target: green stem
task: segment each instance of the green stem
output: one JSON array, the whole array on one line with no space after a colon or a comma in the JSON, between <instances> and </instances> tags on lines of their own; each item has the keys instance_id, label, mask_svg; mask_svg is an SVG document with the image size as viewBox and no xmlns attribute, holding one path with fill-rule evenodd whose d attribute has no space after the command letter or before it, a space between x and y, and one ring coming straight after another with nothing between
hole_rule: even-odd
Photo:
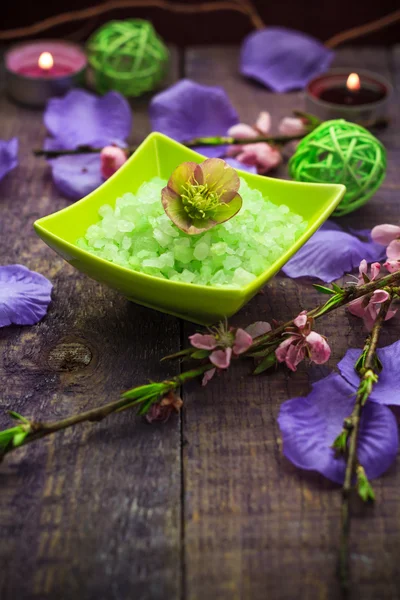
<instances>
[{"instance_id":1,"label":"green stem","mask_svg":"<svg viewBox=\"0 0 400 600\"><path fill-rule=\"evenodd\" d=\"M150 386L142 386L144 393L144 397L135 397L134 392L137 392L137 388L126 392L117 400L109 403L100 407L89 410L58 421L50 422L29 422L30 432L17 447L19 447L38 440L52 434L84 422L97 422L102 420L111 414L125 410L141 403L144 399L148 400L150 396L146 395L146 391ZM175 390L183 384L190 380L198 377L214 367L209 363L179 374L171 379L165 380L158 384L154 384L156 391L153 397L153 403L171 390ZM16 448L16 446L10 445L0 452L0 461L3 456ZM21 432L21 427L14 427L15 433ZM28 427L24 424L22 427Z\"/></svg>"},{"instance_id":2,"label":"green stem","mask_svg":"<svg viewBox=\"0 0 400 600\"><path fill-rule=\"evenodd\" d=\"M357 446L362 410L378 378L375 356L381 330L392 301L392 296L382 306L374 324L373 328L364 345L365 358L360 383L357 392L354 408L351 415L346 420L345 426L349 431L347 445L347 458L345 476L342 492L341 523L341 532L339 558L339 575L343 591L347 594L349 586L349 542L351 515L350 510L350 503L353 479L357 465Z\"/></svg>"},{"instance_id":3,"label":"green stem","mask_svg":"<svg viewBox=\"0 0 400 600\"><path fill-rule=\"evenodd\" d=\"M353 286L343 292L335 304L327 307L327 305L331 300L315 308L308 312L308 316L317 319L326 314L346 305L354 300L371 293L376 290L385 288L391 291L392 286L397 286L400 282L400 271L389 275L376 281L372 281L359 287ZM247 353L251 353L257 348L269 342L282 335L286 329L294 326L294 318L270 332L256 338Z\"/></svg>"},{"instance_id":4,"label":"green stem","mask_svg":"<svg viewBox=\"0 0 400 600\"><path fill-rule=\"evenodd\" d=\"M180 386L214 368L212 363L208 362L193 369L184 372L170 379L157 383L136 387L123 393L119 399L101 407L95 408L59 421L39 423L31 422L26 426L26 422L19 431L26 431L28 426L31 430L25 437L23 441L16 444L10 443L0 451L0 458L16 448L47 436L56 432L76 425L83 422L90 422L99 421L113 413L122 411L141 404L150 406L170 391L176 389ZM317 318L356 299L377 289L384 287L390 290L392 285L400 284L400 271L379 280L359 287L353 287L339 295L336 303L332 306L327 308L327 303L316 308L308 313L312 317ZM287 328L293 326L295 320L291 320L273 331L257 338L247 352L239 356L245 357L254 350L265 344L278 339ZM177 356L184 356L191 353L185 350L177 353ZM11 430L7 429L0 433L11 434ZM328 303L333 299L333 295Z\"/></svg>"},{"instance_id":5,"label":"green stem","mask_svg":"<svg viewBox=\"0 0 400 600\"><path fill-rule=\"evenodd\" d=\"M252 138L237 138L228 136L200 137L181 142L190 149L197 146L208 146L212 147L222 145L243 145L262 142L278 145L282 145L291 141L300 139L304 137L304 134L295 136L259 136ZM33 149L33 155L40 156L50 159L68 155L93 154L91 153L99 154L103 148L87 145L83 145L73 149L52 150L40 149ZM132 146L127 148L123 148L129 156L134 153L138 146Z\"/></svg>"}]
</instances>

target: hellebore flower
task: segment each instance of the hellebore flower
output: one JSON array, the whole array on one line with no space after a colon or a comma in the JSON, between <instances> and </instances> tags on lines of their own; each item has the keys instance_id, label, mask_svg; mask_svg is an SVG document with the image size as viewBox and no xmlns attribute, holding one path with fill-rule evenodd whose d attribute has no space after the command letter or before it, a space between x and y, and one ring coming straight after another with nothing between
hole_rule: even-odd
<instances>
[{"instance_id":1,"label":"hellebore flower","mask_svg":"<svg viewBox=\"0 0 400 600\"><path fill-rule=\"evenodd\" d=\"M7 141L0 139L0 180L2 180L5 175L12 170L18 165L18 148L19 144L17 138L13 138Z\"/></svg>"},{"instance_id":2,"label":"hellebore flower","mask_svg":"<svg viewBox=\"0 0 400 600\"><path fill-rule=\"evenodd\" d=\"M296 136L305 135L307 129L302 119L293 117L286 117L281 120L279 127L279 131L282 135L289 136Z\"/></svg>"},{"instance_id":3,"label":"hellebore flower","mask_svg":"<svg viewBox=\"0 0 400 600\"><path fill-rule=\"evenodd\" d=\"M238 356L248 350L253 341L252 335L248 332L240 328L235 329L233 328L228 329L222 324L218 327L211 329L209 334L202 334L198 333L188 337L192 346L198 349L210 351L209 360L216 368L208 370L203 377L202 385L205 386L214 375L217 369L227 369L230 365L232 356ZM270 326L266 323L258 322L255 329L258 335L270 330Z\"/></svg>"},{"instance_id":4,"label":"hellebore flower","mask_svg":"<svg viewBox=\"0 0 400 600\"><path fill-rule=\"evenodd\" d=\"M284 92L303 88L313 77L326 71L335 55L317 40L303 33L281 27L269 27L249 34L242 44L240 60L240 71L242 75L253 79L277 92Z\"/></svg>"},{"instance_id":5,"label":"hellebore flower","mask_svg":"<svg viewBox=\"0 0 400 600\"><path fill-rule=\"evenodd\" d=\"M323 364L329 359L331 352L330 348L325 338L316 332L311 330L314 319L307 317L307 311L302 311L294 321L295 329L285 332L289 337L282 342L275 351L278 362L284 362L291 371L296 371L298 364L306 357L317 364Z\"/></svg>"},{"instance_id":6,"label":"hellebore flower","mask_svg":"<svg viewBox=\"0 0 400 600\"><path fill-rule=\"evenodd\" d=\"M51 137L47 138L44 145L46 149L51 150L73 149L83 145L102 147L114 144L123 147L132 127L132 116L129 104L123 96L116 92L109 92L101 98L83 90L72 90L62 98L53 98L48 102L44 116L44 122ZM53 180L57 188L64 196L75 200L83 197L101 185L104 181L101 166L101 157L97 154L80 154L63 156L48 160L52 170Z\"/></svg>"},{"instance_id":7,"label":"hellebore flower","mask_svg":"<svg viewBox=\"0 0 400 600\"><path fill-rule=\"evenodd\" d=\"M162 202L165 212L178 228L189 234L197 234L203 232L220 223L227 221L239 211L242 205L242 199L238 192L240 181L238 176L234 169L221 159L216 158L206 160L199 165L193 162L185 162L178 166L172 174L167 185L162 191Z\"/></svg>"},{"instance_id":8,"label":"hellebore flower","mask_svg":"<svg viewBox=\"0 0 400 600\"><path fill-rule=\"evenodd\" d=\"M125 151L122 148L114 146L105 146L102 150L100 154L101 172L103 178L107 179L113 175L127 160L127 156Z\"/></svg>"},{"instance_id":9,"label":"hellebore flower","mask_svg":"<svg viewBox=\"0 0 400 600\"><path fill-rule=\"evenodd\" d=\"M338 374L333 373L312 385L312 391L305 397L297 397L282 404L278 420L282 436L284 455L297 467L318 472L336 483L343 484L346 463L345 457L336 453L331 446L343 427L343 422L352 412L355 400L355 388ZM394 461L398 451L398 430L395 417L389 408L368 400L363 410L360 425L357 448L357 456L360 463L364 468L368 479L374 479L386 471ZM387 370L384 362L383 374ZM354 361L352 356L352 365L354 370Z\"/></svg>"},{"instance_id":10,"label":"hellebore flower","mask_svg":"<svg viewBox=\"0 0 400 600\"><path fill-rule=\"evenodd\" d=\"M372 293L357 299L348 304L348 309L350 313L358 317L362 318L367 329L369 332L371 330L378 314L379 314L381 304L388 300L389 296L388 292L378 289ZM369 282L377 279L380 272L381 266L378 262L371 265L371 273L369 277L368 272L368 265L366 260L362 260L359 266L359 275L357 283L357 287ZM388 320L396 314L397 310L389 310L386 316L385 320Z\"/></svg>"},{"instance_id":11,"label":"hellebore flower","mask_svg":"<svg viewBox=\"0 0 400 600\"><path fill-rule=\"evenodd\" d=\"M400 227L389 224L383 224L373 228L371 232L372 239L376 242L383 245L387 245L386 252L388 260L383 264L390 273L394 273L400 270Z\"/></svg>"},{"instance_id":12,"label":"hellebore flower","mask_svg":"<svg viewBox=\"0 0 400 600\"><path fill-rule=\"evenodd\" d=\"M8 326L12 324L21 325L32 325L37 323L44 317L47 312L48 306L51 301L51 296L52 284L42 275L32 271L21 265L15 264L16 265L0 266L0 327Z\"/></svg>"},{"instance_id":13,"label":"hellebore flower","mask_svg":"<svg viewBox=\"0 0 400 600\"><path fill-rule=\"evenodd\" d=\"M286 264L282 270L289 277L294 278L306 276L320 279L325 282L331 282L339 278L344 274L352 272L364 257L369 262L379 261L385 256L382 246L370 240L370 235L365 230L346 232L338 225L331 221L327 221L295 255Z\"/></svg>"}]
</instances>

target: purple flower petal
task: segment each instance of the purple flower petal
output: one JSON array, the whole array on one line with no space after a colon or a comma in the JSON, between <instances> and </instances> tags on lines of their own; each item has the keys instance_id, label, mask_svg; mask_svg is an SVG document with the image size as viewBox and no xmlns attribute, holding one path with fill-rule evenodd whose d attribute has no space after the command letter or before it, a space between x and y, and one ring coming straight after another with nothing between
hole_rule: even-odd
<instances>
[{"instance_id":1,"label":"purple flower petal","mask_svg":"<svg viewBox=\"0 0 400 600\"><path fill-rule=\"evenodd\" d=\"M283 452L292 463L303 469L316 471L335 482L344 483L345 461L343 457L336 457L331 445L342 429L343 419L351 414L354 404L354 390L339 374L332 374L313 385L311 393L307 396L292 399L282 405L278 419L283 439ZM388 469L396 457L398 446L398 432L395 418L390 409L369 401L365 406L361 420L358 447L358 457L369 479L376 478Z\"/></svg>"},{"instance_id":2,"label":"purple flower petal","mask_svg":"<svg viewBox=\"0 0 400 600\"><path fill-rule=\"evenodd\" d=\"M216 86L207 86L199 84L187 79L183 79L166 90L153 97L150 106L150 117L152 129L165 134L178 141L186 141L194 137L217 136L225 135L230 127L239 122L238 116L223 88ZM221 155L225 150L221 147L197 147L197 151L212 157Z\"/></svg>"},{"instance_id":3,"label":"purple flower petal","mask_svg":"<svg viewBox=\"0 0 400 600\"><path fill-rule=\"evenodd\" d=\"M387 405L400 405L400 379L398 374L400 361L400 340L390 345L377 350L377 354L382 363L383 368L379 376L378 382L374 387L370 396L371 400L377 403ZM342 360L338 363L338 367L343 378L355 389L358 387L360 379L354 368L354 366L362 351L358 349L349 349L346 353Z\"/></svg>"},{"instance_id":4,"label":"purple flower petal","mask_svg":"<svg viewBox=\"0 0 400 600\"><path fill-rule=\"evenodd\" d=\"M77 155L62 156L48 161L51 165L53 180L58 190L68 198L75 200L82 198L101 185L104 180L101 174L100 154L83 154Z\"/></svg>"},{"instance_id":5,"label":"purple flower petal","mask_svg":"<svg viewBox=\"0 0 400 600\"><path fill-rule=\"evenodd\" d=\"M12 138L8 141L0 140L0 180L9 172L17 166L18 162L18 148L19 144L17 138Z\"/></svg>"},{"instance_id":6,"label":"purple flower petal","mask_svg":"<svg viewBox=\"0 0 400 600\"><path fill-rule=\"evenodd\" d=\"M283 272L289 277L294 278L305 276L317 278L325 282L330 282L340 278L343 274L352 272L357 267L363 258L369 263L382 260L385 254L384 249L381 245L371 241L370 235L366 236L364 230L357 234L367 238L366 241L344 231L336 223L328 222L320 228L283 268Z\"/></svg>"},{"instance_id":7,"label":"purple flower petal","mask_svg":"<svg viewBox=\"0 0 400 600\"><path fill-rule=\"evenodd\" d=\"M40 321L46 313L51 299L52 284L42 275L32 271L21 265L17 265L0 266L0 327L8 326L12 324L21 325L33 325Z\"/></svg>"},{"instance_id":8,"label":"purple flower petal","mask_svg":"<svg viewBox=\"0 0 400 600\"><path fill-rule=\"evenodd\" d=\"M234 168L252 173L257 173L257 171L256 166L252 165L247 165L233 158L224 158L224 159L228 164Z\"/></svg>"},{"instance_id":9,"label":"purple flower petal","mask_svg":"<svg viewBox=\"0 0 400 600\"><path fill-rule=\"evenodd\" d=\"M327 70L335 54L317 40L303 33L280 27L269 27L250 34L245 39L242 46L240 61L240 71L243 75L253 79L277 92L284 92L303 88L311 79Z\"/></svg>"},{"instance_id":10,"label":"purple flower petal","mask_svg":"<svg viewBox=\"0 0 400 600\"><path fill-rule=\"evenodd\" d=\"M104 97L99 97L85 91L76 89L71 91L62 98L53 98L48 102L44 116L44 122L52 138L47 140L45 145L47 149L71 149L84 144L102 147L112 143L123 144L130 133L132 125L132 116L129 104L123 96L116 92L109 92Z\"/></svg>"}]
</instances>

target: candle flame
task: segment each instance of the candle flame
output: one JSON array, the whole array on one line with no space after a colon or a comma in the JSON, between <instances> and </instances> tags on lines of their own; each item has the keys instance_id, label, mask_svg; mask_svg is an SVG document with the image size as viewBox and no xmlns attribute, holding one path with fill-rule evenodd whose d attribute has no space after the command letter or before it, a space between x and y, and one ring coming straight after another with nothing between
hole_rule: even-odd
<instances>
[{"instance_id":1,"label":"candle flame","mask_svg":"<svg viewBox=\"0 0 400 600\"><path fill-rule=\"evenodd\" d=\"M46 71L50 70L53 66L54 62L52 54L49 52L42 52L39 57L38 62L39 67L45 71Z\"/></svg>"},{"instance_id":2,"label":"candle flame","mask_svg":"<svg viewBox=\"0 0 400 600\"><path fill-rule=\"evenodd\" d=\"M348 78L346 84L347 88L351 91L357 91L359 90L361 85L360 83L360 79L357 73L351 73Z\"/></svg>"}]
</instances>

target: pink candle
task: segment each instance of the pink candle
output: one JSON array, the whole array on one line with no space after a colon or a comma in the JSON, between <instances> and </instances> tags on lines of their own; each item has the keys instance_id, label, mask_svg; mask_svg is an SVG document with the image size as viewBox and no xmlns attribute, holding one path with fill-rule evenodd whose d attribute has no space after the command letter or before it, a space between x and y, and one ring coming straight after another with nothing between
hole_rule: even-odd
<instances>
[{"instance_id":1,"label":"pink candle","mask_svg":"<svg viewBox=\"0 0 400 600\"><path fill-rule=\"evenodd\" d=\"M7 88L10 95L19 102L33 106L43 106L49 98L66 93L71 88L84 83L84 74L87 63L86 56L79 46L66 41L40 40L17 45L10 49L5 56L7 79Z\"/></svg>"}]
</instances>

